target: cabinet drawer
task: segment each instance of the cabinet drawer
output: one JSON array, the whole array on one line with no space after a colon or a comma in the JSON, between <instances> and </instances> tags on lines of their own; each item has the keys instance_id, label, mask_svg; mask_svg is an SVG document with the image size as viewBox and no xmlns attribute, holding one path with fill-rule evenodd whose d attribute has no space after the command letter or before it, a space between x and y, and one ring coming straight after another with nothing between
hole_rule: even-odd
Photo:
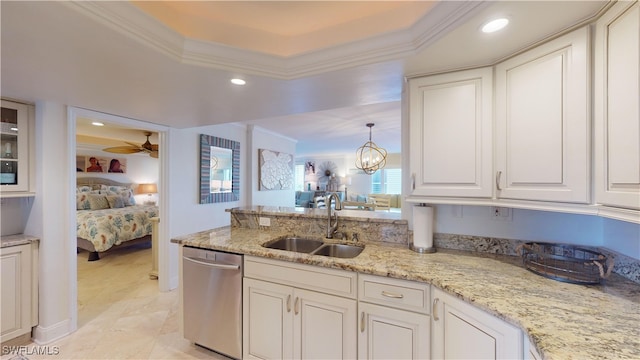
<instances>
[{"instance_id":1,"label":"cabinet drawer","mask_svg":"<svg viewBox=\"0 0 640 360\"><path fill-rule=\"evenodd\" d=\"M367 302L389 306L401 309L414 311L427 314L429 313L429 304L430 292L428 284L409 281L369 275L360 274L358 284L359 300Z\"/></svg>"},{"instance_id":2,"label":"cabinet drawer","mask_svg":"<svg viewBox=\"0 0 640 360\"><path fill-rule=\"evenodd\" d=\"M335 295L356 299L357 293L357 273L348 271L325 268L318 266L300 264L249 256L245 256L244 276L247 277L292 286L299 288Z\"/></svg>"}]
</instances>

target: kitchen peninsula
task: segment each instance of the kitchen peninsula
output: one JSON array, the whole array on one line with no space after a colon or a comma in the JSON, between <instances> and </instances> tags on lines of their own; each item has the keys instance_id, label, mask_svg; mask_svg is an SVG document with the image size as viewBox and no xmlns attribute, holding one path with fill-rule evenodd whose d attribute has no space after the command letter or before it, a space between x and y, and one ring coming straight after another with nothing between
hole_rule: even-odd
<instances>
[{"instance_id":1,"label":"kitchen peninsula","mask_svg":"<svg viewBox=\"0 0 640 360\"><path fill-rule=\"evenodd\" d=\"M335 258L266 248L262 245L284 235L306 236L324 240L324 227L327 221L326 210L264 207L230 209L231 226L201 232L175 238L171 241L185 246L243 254L246 258L266 258L283 262L310 265L320 268L338 269L361 276L371 275L429 285L436 291L442 291L522 330L524 337L524 352L530 342L538 354L547 359L640 359L640 286L615 274L601 284L588 286L564 283L542 277L528 271L521 265L519 257L439 249L435 254L419 254L407 249L407 223L396 215L370 212L339 211L339 231L346 232L346 242L353 242L352 233L361 229L356 241L364 246L364 251L354 258ZM380 236L362 236L378 230ZM364 212L371 217L360 217ZM431 341L428 335L423 341ZM392 241L386 242L387 235Z\"/></svg>"}]
</instances>

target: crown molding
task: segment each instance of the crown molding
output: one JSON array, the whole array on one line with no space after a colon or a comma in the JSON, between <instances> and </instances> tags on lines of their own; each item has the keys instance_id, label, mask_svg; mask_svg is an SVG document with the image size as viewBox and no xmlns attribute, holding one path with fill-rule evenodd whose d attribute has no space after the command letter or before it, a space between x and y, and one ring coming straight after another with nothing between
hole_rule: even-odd
<instances>
[{"instance_id":1,"label":"crown molding","mask_svg":"<svg viewBox=\"0 0 640 360\"><path fill-rule=\"evenodd\" d=\"M424 49L490 3L482 1L471 1L467 2L451 1L438 2L425 16L409 28L383 34L365 39L288 57L280 57L201 40L185 38L128 2L110 1L75 1L61 3L127 36L155 49L176 60L188 64L287 80L299 78L352 67L400 59L414 54Z\"/></svg>"}]
</instances>

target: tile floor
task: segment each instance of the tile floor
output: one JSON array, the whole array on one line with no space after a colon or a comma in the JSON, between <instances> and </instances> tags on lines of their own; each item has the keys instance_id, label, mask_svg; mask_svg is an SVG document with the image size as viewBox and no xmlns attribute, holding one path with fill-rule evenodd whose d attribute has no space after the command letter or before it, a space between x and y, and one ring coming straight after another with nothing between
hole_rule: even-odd
<instances>
[{"instance_id":1,"label":"tile floor","mask_svg":"<svg viewBox=\"0 0 640 360\"><path fill-rule=\"evenodd\" d=\"M163 293L158 291L157 280L150 280L148 274L150 269L151 249L144 245L140 247L132 247L109 254L95 262L87 262L87 252L78 253L78 330L72 334L51 344L39 347L34 344L28 346L37 348L18 357L14 354L3 355L1 360L16 359L216 359L228 359L223 356L194 345L180 335L178 331L178 301L177 290ZM45 355L36 355L36 351L49 352Z\"/></svg>"}]
</instances>

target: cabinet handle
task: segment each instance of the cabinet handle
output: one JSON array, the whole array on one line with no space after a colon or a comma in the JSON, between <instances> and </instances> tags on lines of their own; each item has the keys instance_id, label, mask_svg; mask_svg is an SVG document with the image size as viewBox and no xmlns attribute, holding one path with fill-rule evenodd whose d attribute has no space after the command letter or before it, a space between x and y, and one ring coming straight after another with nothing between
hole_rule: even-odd
<instances>
[{"instance_id":1,"label":"cabinet handle","mask_svg":"<svg viewBox=\"0 0 640 360\"><path fill-rule=\"evenodd\" d=\"M383 296L391 298L401 299L404 297L403 294L391 293L386 291L382 291L381 294Z\"/></svg>"},{"instance_id":2,"label":"cabinet handle","mask_svg":"<svg viewBox=\"0 0 640 360\"><path fill-rule=\"evenodd\" d=\"M291 295L288 295L287 300L287 312L291 312Z\"/></svg>"},{"instance_id":3,"label":"cabinet handle","mask_svg":"<svg viewBox=\"0 0 640 360\"><path fill-rule=\"evenodd\" d=\"M361 332L364 332L365 330L365 312L363 312L361 313L361 317L360 324Z\"/></svg>"},{"instance_id":4,"label":"cabinet handle","mask_svg":"<svg viewBox=\"0 0 640 360\"><path fill-rule=\"evenodd\" d=\"M500 186L500 182L502 171L498 171L496 175L496 187L498 191L500 191L503 189Z\"/></svg>"},{"instance_id":5,"label":"cabinet handle","mask_svg":"<svg viewBox=\"0 0 640 360\"><path fill-rule=\"evenodd\" d=\"M299 297L296 297L294 305L294 312L296 316L299 312Z\"/></svg>"},{"instance_id":6,"label":"cabinet handle","mask_svg":"<svg viewBox=\"0 0 640 360\"><path fill-rule=\"evenodd\" d=\"M415 173L412 173L412 190L415 190L416 178L415 180L416 176Z\"/></svg>"},{"instance_id":7,"label":"cabinet handle","mask_svg":"<svg viewBox=\"0 0 640 360\"><path fill-rule=\"evenodd\" d=\"M438 321L439 319L438 315L437 314L437 305L439 301L439 298L435 298L433 301L432 308L433 317L434 321Z\"/></svg>"}]
</instances>

